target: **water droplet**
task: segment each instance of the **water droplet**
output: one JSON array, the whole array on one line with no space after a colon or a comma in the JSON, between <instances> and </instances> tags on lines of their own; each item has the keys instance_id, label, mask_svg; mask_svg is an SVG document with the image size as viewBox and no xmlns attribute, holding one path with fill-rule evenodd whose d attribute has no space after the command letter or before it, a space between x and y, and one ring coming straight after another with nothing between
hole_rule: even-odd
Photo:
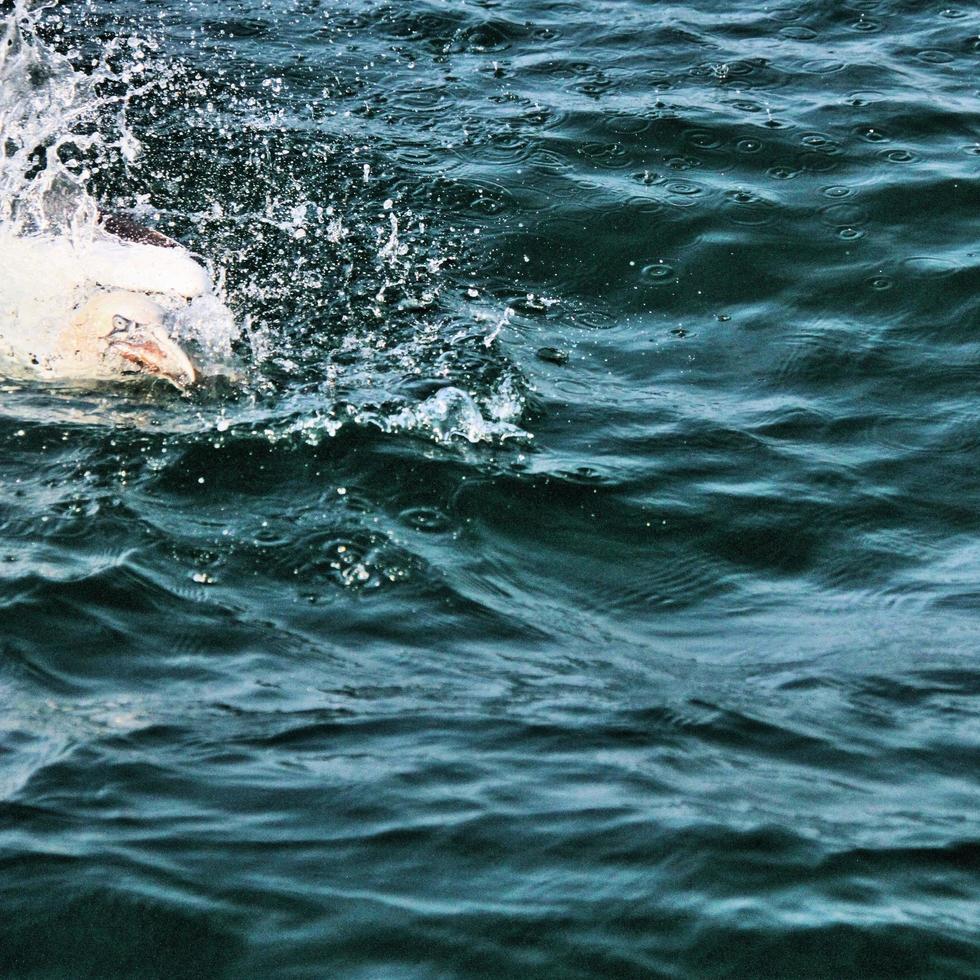
<instances>
[{"instance_id":1,"label":"water droplet","mask_svg":"<svg viewBox=\"0 0 980 980\"><path fill-rule=\"evenodd\" d=\"M646 186L651 186L662 181L660 175L651 171L646 170L632 175L632 179Z\"/></svg>"},{"instance_id":2,"label":"water droplet","mask_svg":"<svg viewBox=\"0 0 980 980\"><path fill-rule=\"evenodd\" d=\"M883 132L879 129L875 128L866 128L862 127L857 130L857 135L866 142L879 143L888 142L890 138Z\"/></svg>"},{"instance_id":3,"label":"water droplet","mask_svg":"<svg viewBox=\"0 0 980 980\"><path fill-rule=\"evenodd\" d=\"M841 147L839 142L826 134L815 132L809 132L800 137L800 142L810 149L821 153L832 154L840 152Z\"/></svg>"},{"instance_id":4,"label":"water droplet","mask_svg":"<svg viewBox=\"0 0 980 980\"><path fill-rule=\"evenodd\" d=\"M873 33L881 30L881 24L875 20L862 16L848 25L849 28L863 33Z\"/></svg>"}]
</instances>

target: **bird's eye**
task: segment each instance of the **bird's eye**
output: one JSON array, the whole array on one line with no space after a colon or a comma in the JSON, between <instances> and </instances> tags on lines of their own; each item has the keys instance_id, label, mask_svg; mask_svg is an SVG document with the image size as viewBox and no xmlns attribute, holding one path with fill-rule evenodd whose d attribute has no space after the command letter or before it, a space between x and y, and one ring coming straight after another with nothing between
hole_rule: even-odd
<instances>
[{"instance_id":1,"label":"bird's eye","mask_svg":"<svg viewBox=\"0 0 980 980\"><path fill-rule=\"evenodd\" d=\"M120 332L130 330L133 326L133 322L119 314L113 316L112 322L113 332Z\"/></svg>"}]
</instances>

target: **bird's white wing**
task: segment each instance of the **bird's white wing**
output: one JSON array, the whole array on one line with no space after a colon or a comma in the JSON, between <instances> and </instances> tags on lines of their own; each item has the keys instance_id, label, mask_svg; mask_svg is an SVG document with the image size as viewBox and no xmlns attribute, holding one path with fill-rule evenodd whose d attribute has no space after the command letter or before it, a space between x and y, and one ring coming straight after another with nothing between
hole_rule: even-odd
<instances>
[{"instance_id":1,"label":"bird's white wing","mask_svg":"<svg viewBox=\"0 0 980 980\"><path fill-rule=\"evenodd\" d=\"M139 292L168 294L192 299L207 292L210 286L206 271L182 248L163 248L147 244L95 241L80 256L85 278L102 286Z\"/></svg>"}]
</instances>

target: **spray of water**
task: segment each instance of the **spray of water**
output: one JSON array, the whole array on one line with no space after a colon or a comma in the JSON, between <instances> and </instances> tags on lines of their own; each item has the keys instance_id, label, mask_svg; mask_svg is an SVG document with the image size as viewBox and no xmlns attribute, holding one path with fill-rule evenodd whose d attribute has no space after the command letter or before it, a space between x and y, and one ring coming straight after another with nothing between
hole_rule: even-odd
<instances>
[{"instance_id":1,"label":"spray of water","mask_svg":"<svg viewBox=\"0 0 980 980\"><path fill-rule=\"evenodd\" d=\"M109 41L86 73L77 69L70 58L38 39L36 28L43 17L58 18L54 4L27 5L25 0L16 0L13 11L0 22L0 268L0 356L5 374L57 379L72 374L72 361L59 349L60 337L76 311L99 290L112 288L149 293L173 317L172 331L195 340L211 359L229 353L236 328L230 311L211 288L207 276L182 249L160 249L147 244L124 243L105 229L97 200L89 190L95 176L115 154L134 162L142 149L127 120L127 105L156 83L147 74L140 43L121 38ZM123 53L123 69L109 67Z\"/></svg>"},{"instance_id":2,"label":"spray of water","mask_svg":"<svg viewBox=\"0 0 980 980\"><path fill-rule=\"evenodd\" d=\"M169 303L172 329L217 362L237 354L248 398L215 409L215 423L282 438L319 441L350 425L417 434L439 441L493 442L527 435L518 426L523 406L522 381L500 352L500 333L507 323L506 312L455 299L444 267L462 251L449 235L433 235L430 215L418 214L392 185L391 169L366 147L318 133L315 125L284 108L283 83L250 85L216 63L193 64L168 53L166 39L147 31L78 31L79 23L103 13L95 2L71 6L15 0L12 12L0 18L0 258L6 273L0 288L0 366L6 375L42 374L50 365L50 338L96 282L78 274L79 258L106 248L99 209L122 211L177 238L206 259L213 287L189 304L183 298ZM60 39L57 45L42 40L43 28Z\"/></svg>"}]
</instances>

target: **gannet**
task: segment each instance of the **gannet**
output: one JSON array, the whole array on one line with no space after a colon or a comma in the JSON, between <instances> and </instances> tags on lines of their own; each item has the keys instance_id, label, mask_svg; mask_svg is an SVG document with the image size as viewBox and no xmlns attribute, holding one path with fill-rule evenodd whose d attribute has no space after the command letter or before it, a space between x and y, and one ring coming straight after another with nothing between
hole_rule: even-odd
<instances>
[{"instance_id":1,"label":"gannet","mask_svg":"<svg viewBox=\"0 0 980 980\"><path fill-rule=\"evenodd\" d=\"M6 241L16 265L7 284L8 298L6 307L0 302L0 321L9 316L10 335L4 339L14 349L30 344L31 360L50 376L90 380L132 377L137 374L157 376L183 390L199 377L192 360L164 324L174 324L186 306L214 294L207 272L182 245L160 233L146 229L124 217L103 214L93 237L79 244L65 237L29 237ZM17 333L19 323L39 323L39 332L28 340L26 332Z\"/></svg>"}]
</instances>

